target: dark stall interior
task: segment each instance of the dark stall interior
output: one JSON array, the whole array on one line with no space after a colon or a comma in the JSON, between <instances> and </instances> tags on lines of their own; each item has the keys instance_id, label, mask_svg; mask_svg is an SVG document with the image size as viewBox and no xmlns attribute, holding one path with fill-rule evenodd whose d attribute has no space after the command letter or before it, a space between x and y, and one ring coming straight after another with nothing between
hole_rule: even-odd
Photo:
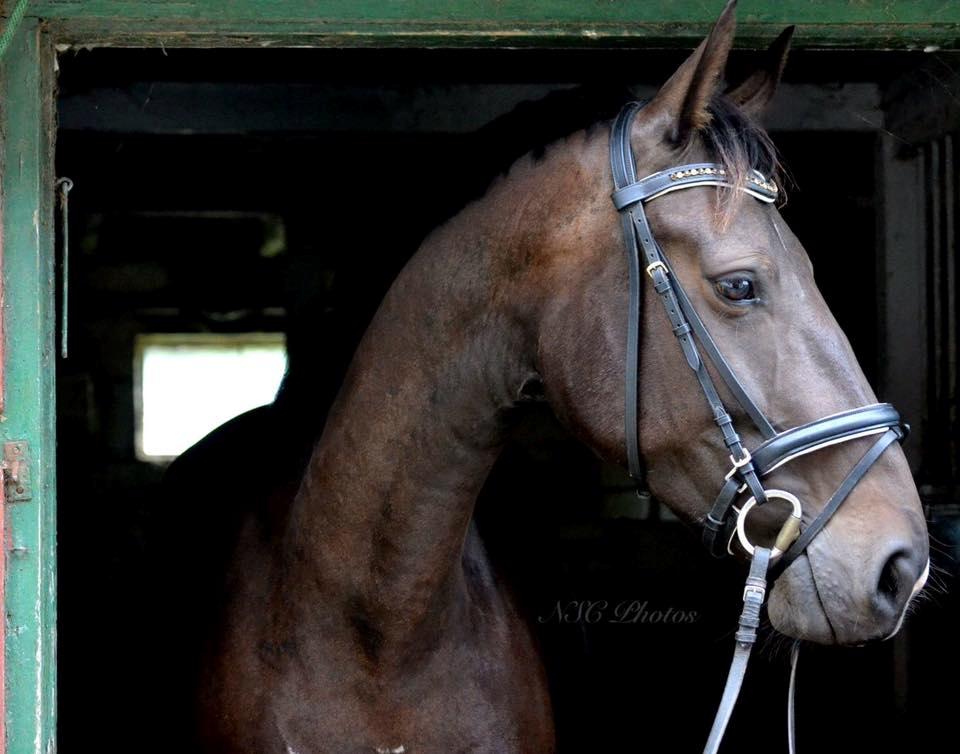
<instances>
[{"instance_id":1,"label":"dark stall interior","mask_svg":"<svg viewBox=\"0 0 960 754\"><path fill-rule=\"evenodd\" d=\"M70 51L60 56L56 173L74 180L69 203L69 358L58 363L59 527L59 742L66 754L96 745L102 751L150 750L142 731L153 714L171 729L183 695L161 678L169 653L181 654L194 628L192 593L205 577L194 568L217 529L218 494L237 479L206 479L202 491L160 488L165 463L143 460L137 450L136 336L154 333L285 333L290 367L289 411L237 454L235 473L254 480L296 471L317 432L358 338L393 278L428 231L452 215L525 151L614 113L629 84L641 95L666 78L681 59L680 53L618 50L95 50ZM602 464L567 434L544 406L524 412L477 508L481 531L535 621L552 689L561 752L615 751L668 742L670 751L701 750L729 663L743 575L742 564L710 560L697 538L653 499L635 496L625 473ZM883 201L878 171L885 91L905 72L927 63L922 53L800 52L792 60L769 126L795 182L782 213L810 253L821 289L883 400L884 320L879 314L890 271L877 262L885 214L899 211ZM897 640L855 650L803 649L798 694L799 746L824 751L925 749L953 740L950 693L937 690L960 669L954 637L960 624L953 584L959 544L954 471L927 461L928 436L912 456L930 508L938 592L923 603ZM729 751L783 751L789 642L766 631L729 733ZM383 176L392 187L372 212L363 199L365 188ZM749 71L756 55L740 53L730 77ZM939 415L932 390L924 410Z\"/></svg>"}]
</instances>

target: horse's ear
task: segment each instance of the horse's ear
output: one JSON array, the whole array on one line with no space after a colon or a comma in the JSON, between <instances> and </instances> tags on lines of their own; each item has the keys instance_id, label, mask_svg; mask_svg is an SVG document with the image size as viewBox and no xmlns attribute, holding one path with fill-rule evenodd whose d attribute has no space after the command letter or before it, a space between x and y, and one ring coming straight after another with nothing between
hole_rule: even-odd
<instances>
[{"instance_id":1,"label":"horse's ear","mask_svg":"<svg viewBox=\"0 0 960 754\"><path fill-rule=\"evenodd\" d=\"M682 146L692 133L705 127L710 121L708 106L717 90L734 39L736 0L729 0L708 36L666 82L645 109L647 116L658 121L665 119L667 128L666 139L674 146Z\"/></svg>"},{"instance_id":2,"label":"horse's ear","mask_svg":"<svg viewBox=\"0 0 960 754\"><path fill-rule=\"evenodd\" d=\"M739 85L729 90L726 95L744 111L753 116L760 115L774 95L786 63L795 26L789 26L774 41L766 52L762 66Z\"/></svg>"}]
</instances>

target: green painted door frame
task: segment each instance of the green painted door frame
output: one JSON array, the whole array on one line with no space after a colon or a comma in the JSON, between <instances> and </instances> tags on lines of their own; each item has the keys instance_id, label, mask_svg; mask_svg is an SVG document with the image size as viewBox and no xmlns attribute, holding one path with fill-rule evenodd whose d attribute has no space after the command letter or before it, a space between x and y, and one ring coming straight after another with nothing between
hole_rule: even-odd
<instances>
[{"instance_id":1,"label":"green painted door frame","mask_svg":"<svg viewBox=\"0 0 960 754\"><path fill-rule=\"evenodd\" d=\"M29 501L7 502L3 514L6 525L5 696L6 751L10 754L50 754L56 750L56 637L55 276L53 217L54 176L53 171L55 50L59 45L170 46L581 46L691 46L717 16L722 0L244 0L33 0L0 66L0 247L2 251L2 312L5 336L5 409L0 421L0 442L27 441L32 485ZM960 1L942 0L742 0L738 43L748 47L763 44L788 24L797 23L796 45L804 47L913 48L960 48ZM5 24L14 0L0 0L0 26Z\"/></svg>"},{"instance_id":2,"label":"green painted door frame","mask_svg":"<svg viewBox=\"0 0 960 754\"><path fill-rule=\"evenodd\" d=\"M0 67L0 133L2 137L0 184L3 263L2 277L5 359L4 412L0 426L0 442L26 441L31 480L28 501L5 501L6 627L5 668L7 751L45 753L55 751L56 635L55 502L54 305L54 245L51 202L54 50L36 18L22 22Z\"/></svg>"},{"instance_id":3,"label":"green painted door frame","mask_svg":"<svg viewBox=\"0 0 960 754\"><path fill-rule=\"evenodd\" d=\"M703 34L718 15L724 0L146 0L31 0L29 14L46 19L59 42L72 43L199 45L323 44L343 45L479 46L490 45L533 46L685 45ZM771 39L786 25L797 24L796 46L895 48L956 47L960 44L960 2L948 0L740 0L738 44L749 46Z\"/></svg>"}]
</instances>

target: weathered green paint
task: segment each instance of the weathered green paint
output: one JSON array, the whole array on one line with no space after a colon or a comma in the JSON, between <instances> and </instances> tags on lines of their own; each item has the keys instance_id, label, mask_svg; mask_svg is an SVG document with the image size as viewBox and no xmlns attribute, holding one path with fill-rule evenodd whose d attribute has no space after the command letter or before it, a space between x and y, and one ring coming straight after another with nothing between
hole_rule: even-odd
<instances>
[{"instance_id":1,"label":"weathered green paint","mask_svg":"<svg viewBox=\"0 0 960 754\"><path fill-rule=\"evenodd\" d=\"M2 124L2 204L4 317L6 338L5 363L5 414L0 425L1 441L25 440L29 443L33 489L32 500L7 505L6 662L6 721L8 754L46 754L55 750L56 637L54 329L54 268L52 231L50 133L52 122L52 85L53 55L35 19L26 19L16 35L0 68L0 120Z\"/></svg>"},{"instance_id":2,"label":"weathered green paint","mask_svg":"<svg viewBox=\"0 0 960 754\"><path fill-rule=\"evenodd\" d=\"M540 22L713 22L724 4L719 0L505 0L119 0L32 0L30 14L51 17L102 17L261 20L309 20L321 17L343 20L383 20L484 21L497 23ZM737 15L744 21L784 22L791 19L798 23L930 23L959 18L955 0L802 0L741 0Z\"/></svg>"},{"instance_id":3,"label":"weathered green paint","mask_svg":"<svg viewBox=\"0 0 960 754\"><path fill-rule=\"evenodd\" d=\"M524 45L681 44L700 36L716 18L722 6L721 0L444 0L122 0L32 0L28 13L49 20L56 36L65 42L144 43L166 36L182 44L223 45L230 36L233 43L317 44L356 45ZM739 44L749 46L770 38L788 24L798 25L797 46L960 47L960 1L943 0L742 0L739 7Z\"/></svg>"}]
</instances>

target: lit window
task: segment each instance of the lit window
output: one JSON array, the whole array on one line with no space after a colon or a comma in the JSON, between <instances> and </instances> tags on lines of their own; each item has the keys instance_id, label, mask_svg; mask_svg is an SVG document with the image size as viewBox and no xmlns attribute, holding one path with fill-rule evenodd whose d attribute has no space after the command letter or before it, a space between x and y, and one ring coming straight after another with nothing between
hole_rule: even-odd
<instances>
[{"instance_id":1,"label":"lit window","mask_svg":"<svg viewBox=\"0 0 960 754\"><path fill-rule=\"evenodd\" d=\"M251 334L154 334L138 336L135 345L135 379L137 456L143 460L162 461L175 457L226 421L250 409L272 402L287 366L283 334Z\"/></svg>"}]
</instances>

